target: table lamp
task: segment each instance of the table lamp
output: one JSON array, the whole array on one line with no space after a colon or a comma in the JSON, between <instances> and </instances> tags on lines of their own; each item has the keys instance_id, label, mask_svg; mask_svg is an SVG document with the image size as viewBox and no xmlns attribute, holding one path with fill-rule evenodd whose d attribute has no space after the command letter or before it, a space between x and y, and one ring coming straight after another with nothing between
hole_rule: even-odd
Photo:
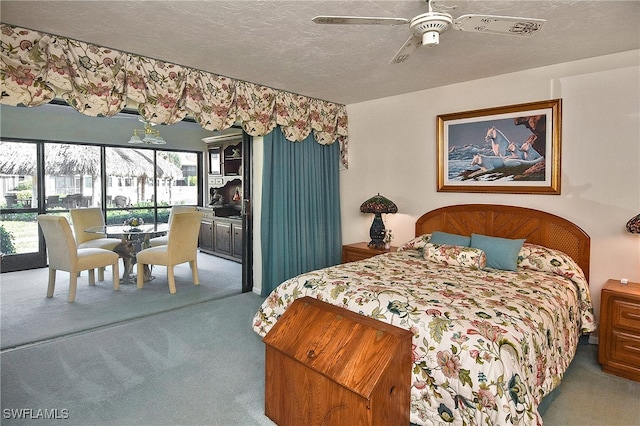
<instances>
[{"instance_id":1,"label":"table lamp","mask_svg":"<svg viewBox=\"0 0 640 426\"><path fill-rule=\"evenodd\" d=\"M640 234L640 214L638 214L638 215L632 218L627 222L626 227L627 231L631 233L638 234Z\"/></svg>"},{"instance_id":2,"label":"table lamp","mask_svg":"<svg viewBox=\"0 0 640 426\"><path fill-rule=\"evenodd\" d=\"M396 205L391 201L378 193L377 195L370 198L363 203L360 207L360 211L363 213L374 213L374 218L370 230L370 236L371 240L368 245L369 247L377 249L383 249L385 244L383 240L385 235L385 227L381 215L383 213L397 213L398 209Z\"/></svg>"}]
</instances>

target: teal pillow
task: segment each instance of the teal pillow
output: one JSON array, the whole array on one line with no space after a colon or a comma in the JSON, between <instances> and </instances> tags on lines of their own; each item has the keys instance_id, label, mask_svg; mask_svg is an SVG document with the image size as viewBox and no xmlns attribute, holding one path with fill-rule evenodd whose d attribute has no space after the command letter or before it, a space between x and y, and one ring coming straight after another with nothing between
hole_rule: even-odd
<instances>
[{"instance_id":1,"label":"teal pillow","mask_svg":"<svg viewBox=\"0 0 640 426\"><path fill-rule=\"evenodd\" d=\"M470 246L471 238L467 236L465 236L454 234L437 231L434 231L431 235L429 242L433 244L444 245L450 245L468 247Z\"/></svg>"},{"instance_id":2,"label":"teal pillow","mask_svg":"<svg viewBox=\"0 0 640 426\"><path fill-rule=\"evenodd\" d=\"M496 237L492 237L478 234L472 234L471 239L470 247L478 248L484 251L486 255L486 266L490 268L513 271L517 269L517 259L525 239L509 239Z\"/></svg>"}]
</instances>

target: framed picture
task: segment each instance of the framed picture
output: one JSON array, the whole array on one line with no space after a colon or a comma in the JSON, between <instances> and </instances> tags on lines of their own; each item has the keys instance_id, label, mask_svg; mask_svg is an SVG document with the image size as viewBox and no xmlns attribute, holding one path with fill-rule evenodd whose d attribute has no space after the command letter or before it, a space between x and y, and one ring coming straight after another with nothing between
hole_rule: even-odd
<instances>
[{"instance_id":1,"label":"framed picture","mask_svg":"<svg viewBox=\"0 0 640 426\"><path fill-rule=\"evenodd\" d=\"M209 148L209 174L214 175L221 175L221 150L218 146L213 148Z\"/></svg>"},{"instance_id":2,"label":"framed picture","mask_svg":"<svg viewBox=\"0 0 640 426\"><path fill-rule=\"evenodd\" d=\"M561 152L561 99L552 100L447 114L437 116L437 155L438 191L447 192L520 193L560 195Z\"/></svg>"}]
</instances>

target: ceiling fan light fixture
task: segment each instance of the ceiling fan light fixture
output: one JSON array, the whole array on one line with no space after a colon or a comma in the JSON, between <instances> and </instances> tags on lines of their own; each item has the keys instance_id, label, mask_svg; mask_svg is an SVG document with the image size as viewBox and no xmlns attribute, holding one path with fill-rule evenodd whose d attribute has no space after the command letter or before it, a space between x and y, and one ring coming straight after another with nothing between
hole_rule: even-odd
<instances>
[{"instance_id":1,"label":"ceiling fan light fixture","mask_svg":"<svg viewBox=\"0 0 640 426\"><path fill-rule=\"evenodd\" d=\"M422 36L422 44L423 46L432 47L437 46L439 43L439 32L435 31L426 31Z\"/></svg>"},{"instance_id":2,"label":"ceiling fan light fixture","mask_svg":"<svg viewBox=\"0 0 640 426\"><path fill-rule=\"evenodd\" d=\"M413 33L417 35L420 35L427 31L437 31L441 33L449 29L454 24L451 15L445 13L429 12L417 16L410 21L410 28Z\"/></svg>"}]
</instances>

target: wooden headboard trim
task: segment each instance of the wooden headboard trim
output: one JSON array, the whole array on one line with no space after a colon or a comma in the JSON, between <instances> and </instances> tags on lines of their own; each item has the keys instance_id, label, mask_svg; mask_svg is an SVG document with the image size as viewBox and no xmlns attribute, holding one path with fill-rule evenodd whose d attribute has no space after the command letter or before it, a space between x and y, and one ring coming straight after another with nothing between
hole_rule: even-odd
<instances>
[{"instance_id":1,"label":"wooden headboard trim","mask_svg":"<svg viewBox=\"0 0 640 426\"><path fill-rule=\"evenodd\" d=\"M590 237L580 227L564 218L543 211L522 207L486 204L462 204L439 208L426 213L417 220L415 226L415 236L439 231L465 235L469 235L473 233L513 239L525 239L529 243L536 244L561 251L573 258L583 271L589 281L590 247Z\"/></svg>"}]
</instances>

